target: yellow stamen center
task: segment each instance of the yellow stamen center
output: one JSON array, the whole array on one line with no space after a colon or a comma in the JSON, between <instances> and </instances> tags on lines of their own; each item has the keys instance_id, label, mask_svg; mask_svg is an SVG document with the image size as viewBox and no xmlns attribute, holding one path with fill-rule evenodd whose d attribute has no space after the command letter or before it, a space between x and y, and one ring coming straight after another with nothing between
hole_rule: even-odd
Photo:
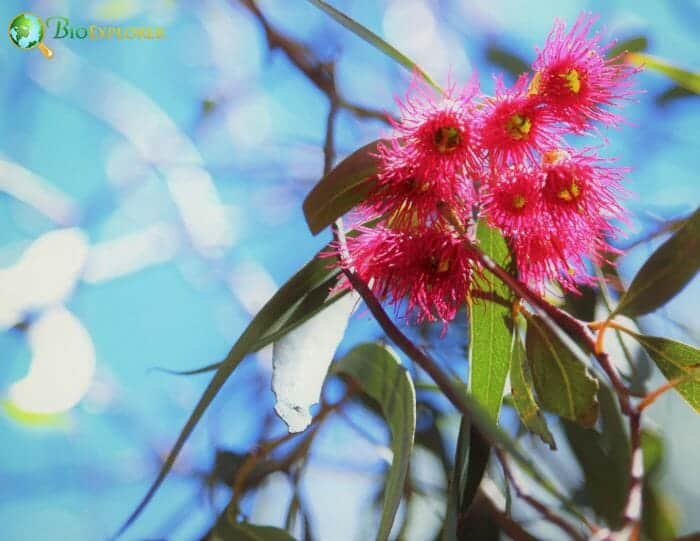
<instances>
[{"instance_id":1,"label":"yellow stamen center","mask_svg":"<svg viewBox=\"0 0 700 541\"><path fill-rule=\"evenodd\" d=\"M519 140L526 139L532 128L532 122L528 117L518 114L514 114L507 120L505 128L507 133L515 140Z\"/></svg>"},{"instance_id":2,"label":"yellow stamen center","mask_svg":"<svg viewBox=\"0 0 700 541\"><path fill-rule=\"evenodd\" d=\"M581 78L579 72L575 69L571 68L568 72L558 75L562 78L566 80L566 85L574 94L578 94L581 89Z\"/></svg>"},{"instance_id":3,"label":"yellow stamen center","mask_svg":"<svg viewBox=\"0 0 700 541\"><path fill-rule=\"evenodd\" d=\"M460 133L458 129L452 126L445 126L437 129L434 135L434 143L440 153L448 153L453 151L460 145Z\"/></svg>"},{"instance_id":4,"label":"yellow stamen center","mask_svg":"<svg viewBox=\"0 0 700 541\"><path fill-rule=\"evenodd\" d=\"M513 196L512 202L513 208L518 209L522 209L526 204L526 199L523 195L519 194L517 194Z\"/></svg>"},{"instance_id":5,"label":"yellow stamen center","mask_svg":"<svg viewBox=\"0 0 700 541\"><path fill-rule=\"evenodd\" d=\"M575 179L573 179L569 187L563 189L557 193L557 197L562 200L568 202L574 201L580 197L581 190Z\"/></svg>"}]
</instances>

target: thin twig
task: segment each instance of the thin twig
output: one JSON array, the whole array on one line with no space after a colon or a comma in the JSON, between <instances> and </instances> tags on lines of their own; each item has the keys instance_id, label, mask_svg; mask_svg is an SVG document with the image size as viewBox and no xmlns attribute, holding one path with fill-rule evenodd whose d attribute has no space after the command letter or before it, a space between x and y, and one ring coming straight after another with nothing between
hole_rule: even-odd
<instances>
[{"instance_id":1,"label":"thin twig","mask_svg":"<svg viewBox=\"0 0 700 541\"><path fill-rule=\"evenodd\" d=\"M518 496L519 497L542 515L545 519L558 527L572 538L580 541L584 541L587 539L570 524L554 513L551 509L535 498L521 485L511 469L506 456L500 449L496 448L495 452L501 463L506 477Z\"/></svg>"},{"instance_id":2,"label":"thin twig","mask_svg":"<svg viewBox=\"0 0 700 541\"><path fill-rule=\"evenodd\" d=\"M337 95L337 106L349 111L358 117L379 120L388 124L390 116L384 111L366 107L352 102L339 95L336 89L331 67L334 63L321 61L309 48L302 43L283 34L272 26L253 0L238 0L257 20L262 27L270 50L280 50L297 69L313 84L322 92L328 96Z\"/></svg>"}]
</instances>

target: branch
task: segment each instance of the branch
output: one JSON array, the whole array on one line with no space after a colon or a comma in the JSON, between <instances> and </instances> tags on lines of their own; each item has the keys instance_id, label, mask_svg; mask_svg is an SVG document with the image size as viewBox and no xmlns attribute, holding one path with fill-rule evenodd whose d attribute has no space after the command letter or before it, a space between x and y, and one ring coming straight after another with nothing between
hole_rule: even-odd
<instances>
[{"instance_id":1,"label":"branch","mask_svg":"<svg viewBox=\"0 0 700 541\"><path fill-rule=\"evenodd\" d=\"M495 452L503 468L504 474L518 496L541 514L544 519L555 525L565 532L573 539L580 541L586 541L586 538L571 525L556 514L548 507L532 496L529 493L519 482L511 469L506 456L500 449L495 448Z\"/></svg>"},{"instance_id":2,"label":"branch","mask_svg":"<svg viewBox=\"0 0 700 541\"><path fill-rule=\"evenodd\" d=\"M356 104L340 96L337 91L333 74L333 63L321 61L307 46L283 34L272 26L253 0L238 0L257 20L262 26L270 50L280 50L288 59L310 82L331 99L336 99L338 107L347 110L358 117L374 119L389 123L389 116L386 112Z\"/></svg>"}]
</instances>

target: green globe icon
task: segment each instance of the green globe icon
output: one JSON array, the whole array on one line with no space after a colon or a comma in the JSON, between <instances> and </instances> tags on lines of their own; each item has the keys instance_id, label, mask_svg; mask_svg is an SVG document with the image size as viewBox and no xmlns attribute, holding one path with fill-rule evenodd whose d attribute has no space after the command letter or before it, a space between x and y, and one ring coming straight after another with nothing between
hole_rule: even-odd
<instances>
[{"instance_id":1,"label":"green globe icon","mask_svg":"<svg viewBox=\"0 0 700 541\"><path fill-rule=\"evenodd\" d=\"M42 43L44 36L44 25L40 18L30 13L21 13L12 19L9 26L9 35L11 42L19 48L27 50L38 47L43 54L48 58L53 57L53 52Z\"/></svg>"}]
</instances>

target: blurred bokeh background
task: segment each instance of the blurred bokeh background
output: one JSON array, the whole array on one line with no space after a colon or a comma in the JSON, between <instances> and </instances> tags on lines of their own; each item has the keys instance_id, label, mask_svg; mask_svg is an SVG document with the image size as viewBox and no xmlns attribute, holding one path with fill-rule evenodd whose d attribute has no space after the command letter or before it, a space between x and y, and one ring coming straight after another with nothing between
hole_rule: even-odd
<instances>
[{"instance_id":1,"label":"blurred bokeh background","mask_svg":"<svg viewBox=\"0 0 700 541\"><path fill-rule=\"evenodd\" d=\"M238 0L2 0L0 22L22 11L69 18L76 25L162 26L166 40L98 41L45 38L56 57L49 62L37 51L19 51L6 39L0 49L0 378L0 537L5 540L53 539L96 540L112 534L141 498L210 376L176 377L152 369L186 370L220 360L254 314L279 286L326 242L328 233L314 239L305 227L300 202L322 173L327 99L279 50L271 50L258 16ZM335 5L380 34L441 82L465 80L477 71L486 91L493 87L492 73L522 58L529 62L557 16L572 22L583 9L600 13L600 26L618 39L643 38L648 52L695 71L700 71L698 3L614 0L585 1L336 0ZM213 464L235 459L263 434L285 432L273 412L268 349L248 359L225 387L194 434L173 473L125 539L195 539L202 536L227 501L228 489L214 481ZM611 143L601 152L632 168L629 179L631 221L618 245L628 247L669 220L689 214L700 201L699 102L657 73L640 74L637 85L645 90L627 109L629 124L606 133ZM321 430L300 483L315 539L337 541L367 539L377 523L370 510L385 463L385 428L358 407ZM374 110L395 111L394 96L404 94L410 74L301 0L261 0L256 3L273 30L308 46L316 59L335 63L337 86L348 103ZM700 472L695 463L700 421L686 404L670 393L652 408L647 419L668 437L662 483L674 501L681 533L700 529ZM700 286L695 282L659 313L641 320L645 331L698 343ZM253 521L282 526L292 490L286 476L274 474L246 504ZM343 109L338 118L336 141L339 157L388 132L384 122ZM430 539L441 518L440 499L426 497L406 538ZM621 261L621 276L628 280L661 238L635 246ZM380 332L362 309L352 320L345 345ZM445 485L433 456L415 462L427 484ZM448 339L437 353L465 374L459 342ZM557 467L573 479L579 475L563 443ZM444 426L447 445L453 445L456 420Z\"/></svg>"}]
</instances>

